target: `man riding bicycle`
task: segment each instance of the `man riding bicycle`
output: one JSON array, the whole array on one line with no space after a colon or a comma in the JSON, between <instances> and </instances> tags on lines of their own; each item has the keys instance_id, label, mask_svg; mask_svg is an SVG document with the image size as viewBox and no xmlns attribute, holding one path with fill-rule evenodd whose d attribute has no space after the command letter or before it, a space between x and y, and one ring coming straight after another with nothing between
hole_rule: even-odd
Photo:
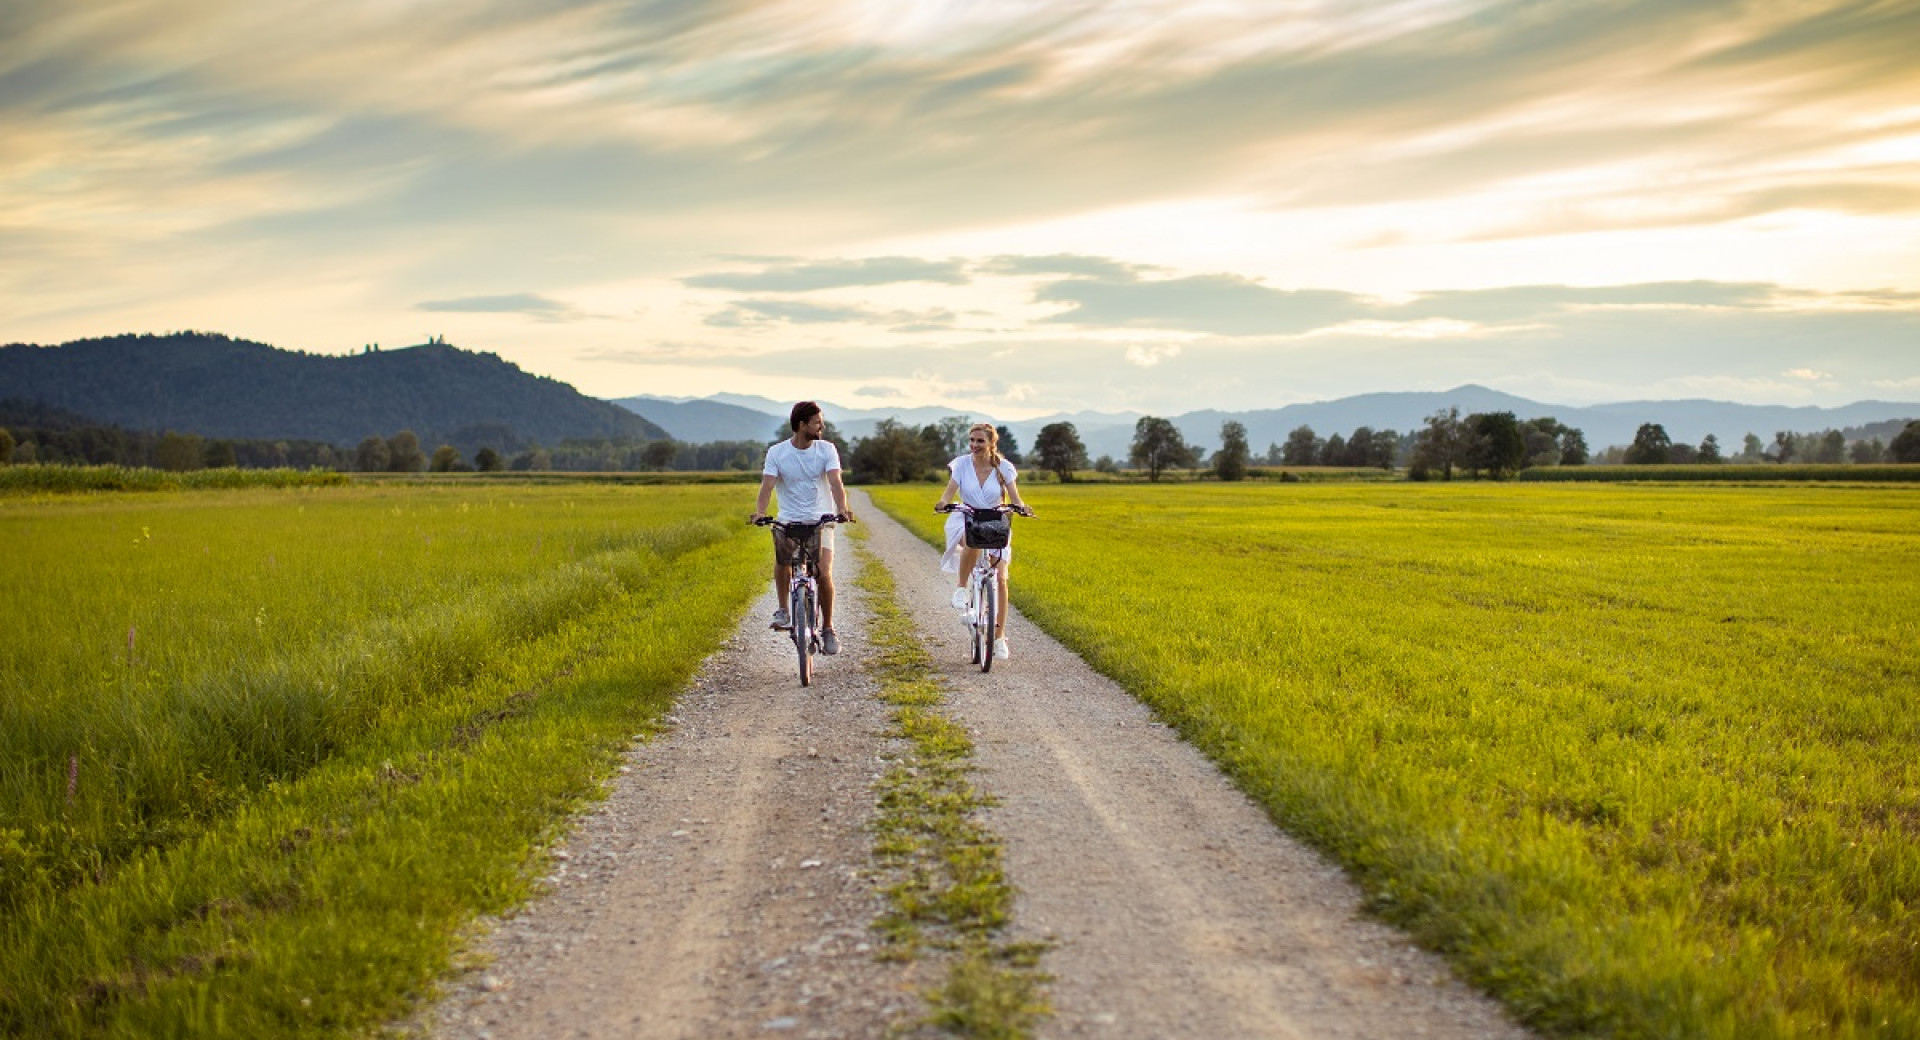
<instances>
[{"instance_id":1,"label":"man riding bicycle","mask_svg":"<svg viewBox=\"0 0 1920 1040\"><path fill-rule=\"evenodd\" d=\"M797 403L789 414L792 437L770 446L765 457L762 480L753 518L756 522L767 515L770 496L778 489L779 523L814 524L824 513L835 512L854 522L844 486L840 459L835 444L822 438L826 424L819 405L809 400ZM834 590L832 575L834 532L831 524L820 528L817 579L820 593L822 654L837 654L839 646L833 622ZM792 624L784 599L792 574L792 545L778 526L774 530L775 559L774 584L777 605L771 622L774 628L787 628ZM823 509L823 487L829 492L835 509Z\"/></svg>"}]
</instances>

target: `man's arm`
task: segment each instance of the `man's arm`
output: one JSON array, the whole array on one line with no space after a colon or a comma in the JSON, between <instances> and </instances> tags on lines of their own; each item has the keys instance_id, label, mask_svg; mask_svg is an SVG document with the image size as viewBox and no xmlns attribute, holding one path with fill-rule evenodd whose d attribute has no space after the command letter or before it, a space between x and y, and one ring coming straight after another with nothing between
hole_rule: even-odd
<instances>
[{"instance_id":1,"label":"man's arm","mask_svg":"<svg viewBox=\"0 0 1920 1040\"><path fill-rule=\"evenodd\" d=\"M853 512L848 504L841 471L835 469L828 471L826 475L832 495L836 504L837 511L847 517L848 522L856 522Z\"/></svg>"},{"instance_id":2,"label":"man's arm","mask_svg":"<svg viewBox=\"0 0 1920 1040\"><path fill-rule=\"evenodd\" d=\"M773 474L763 474L763 478L758 495L754 515L755 519L769 515L767 511L769 507L771 496L778 478Z\"/></svg>"}]
</instances>

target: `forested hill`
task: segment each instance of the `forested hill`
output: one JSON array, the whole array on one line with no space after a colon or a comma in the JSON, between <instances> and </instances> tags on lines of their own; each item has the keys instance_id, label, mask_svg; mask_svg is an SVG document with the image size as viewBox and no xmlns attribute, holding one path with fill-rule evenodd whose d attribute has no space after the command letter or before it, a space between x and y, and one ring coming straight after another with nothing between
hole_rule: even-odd
<instances>
[{"instance_id":1,"label":"forested hill","mask_svg":"<svg viewBox=\"0 0 1920 1040\"><path fill-rule=\"evenodd\" d=\"M135 430L167 430L227 438L316 440L349 447L370 435L386 436L410 428L425 442L470 439L473 432L485 429L504 451L533 440L551 446L571 438L666 438L662 428L629 410L581 394L568 384L527 373L494 354L467 351L441 343L341 356L310 354L210 333L189 332L79 340L56 346L17 344L0 347L0 397L34 401Z\"/></svg>"}]
</instances>

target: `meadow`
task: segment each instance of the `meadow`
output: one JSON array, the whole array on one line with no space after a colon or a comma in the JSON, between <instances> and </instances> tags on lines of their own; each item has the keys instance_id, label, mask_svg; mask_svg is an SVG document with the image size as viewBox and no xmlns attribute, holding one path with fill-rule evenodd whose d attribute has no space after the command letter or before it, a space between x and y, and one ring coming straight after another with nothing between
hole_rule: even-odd
<instances>
[{"instance_id":1,"label":"meadow","mask_svg":"<svg viewBox=\"0 0 1920 1040\"><path fill-rule=\"evenodd\" d=\"M558 819L596 791L624 748L645 736L700 661L722 641L764 579L764 542L738 521L745 507L738 488L465 483L0 497L0 586L6 590L7 623L0 627L0 1034L26 1036L300 1036L362 1031L398 1015L446 968L474 914L502 909L526 895Z\"/></svg>"},{"instance_id":2,"label":"meadow","mask_svg":"<svg viewBox=\"0 0 1920 1040\"><path fill-rule=\"evenodd\" d=\"M1920 491L1890 486L1677 486L1480 484L1032 485L1024 493L1042 517L1016 524L1013 598L1025 614L1134 692L1208 754L1281 825L1334 855L1365 888L1371 910L1406 928L1535 1027L1554 1035L1730 1037L1920 1036L1920 599ZM938 535L930 485L870 489L878 503L932 541Z\"/></svg>"}]
</instances>

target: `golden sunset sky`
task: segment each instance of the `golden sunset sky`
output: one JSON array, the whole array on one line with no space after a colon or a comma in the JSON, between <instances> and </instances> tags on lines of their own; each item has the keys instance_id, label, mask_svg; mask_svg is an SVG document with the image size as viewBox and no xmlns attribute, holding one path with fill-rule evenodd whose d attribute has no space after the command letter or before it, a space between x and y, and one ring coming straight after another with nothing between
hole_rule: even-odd
<instances>
[{"instance_id":1,"label":"golden sunset sky","mask_svg":"<svg viewBox=\"0 0 1920 1040\"><path fill-rule=\"evenodd\" d=\"M556 2L11 0L0 17L0 342L56 343L95 335L199 329L325 354L400 347L438 335L603 397L736 392L864 406L948 404L1010 418L1072 410L1249 409L1372 391L1445 389L1468 381L1554 403L1694 397L1787 405L1920 400L1920 2L1159 2Z\"/></svg>"}]
</instances>

